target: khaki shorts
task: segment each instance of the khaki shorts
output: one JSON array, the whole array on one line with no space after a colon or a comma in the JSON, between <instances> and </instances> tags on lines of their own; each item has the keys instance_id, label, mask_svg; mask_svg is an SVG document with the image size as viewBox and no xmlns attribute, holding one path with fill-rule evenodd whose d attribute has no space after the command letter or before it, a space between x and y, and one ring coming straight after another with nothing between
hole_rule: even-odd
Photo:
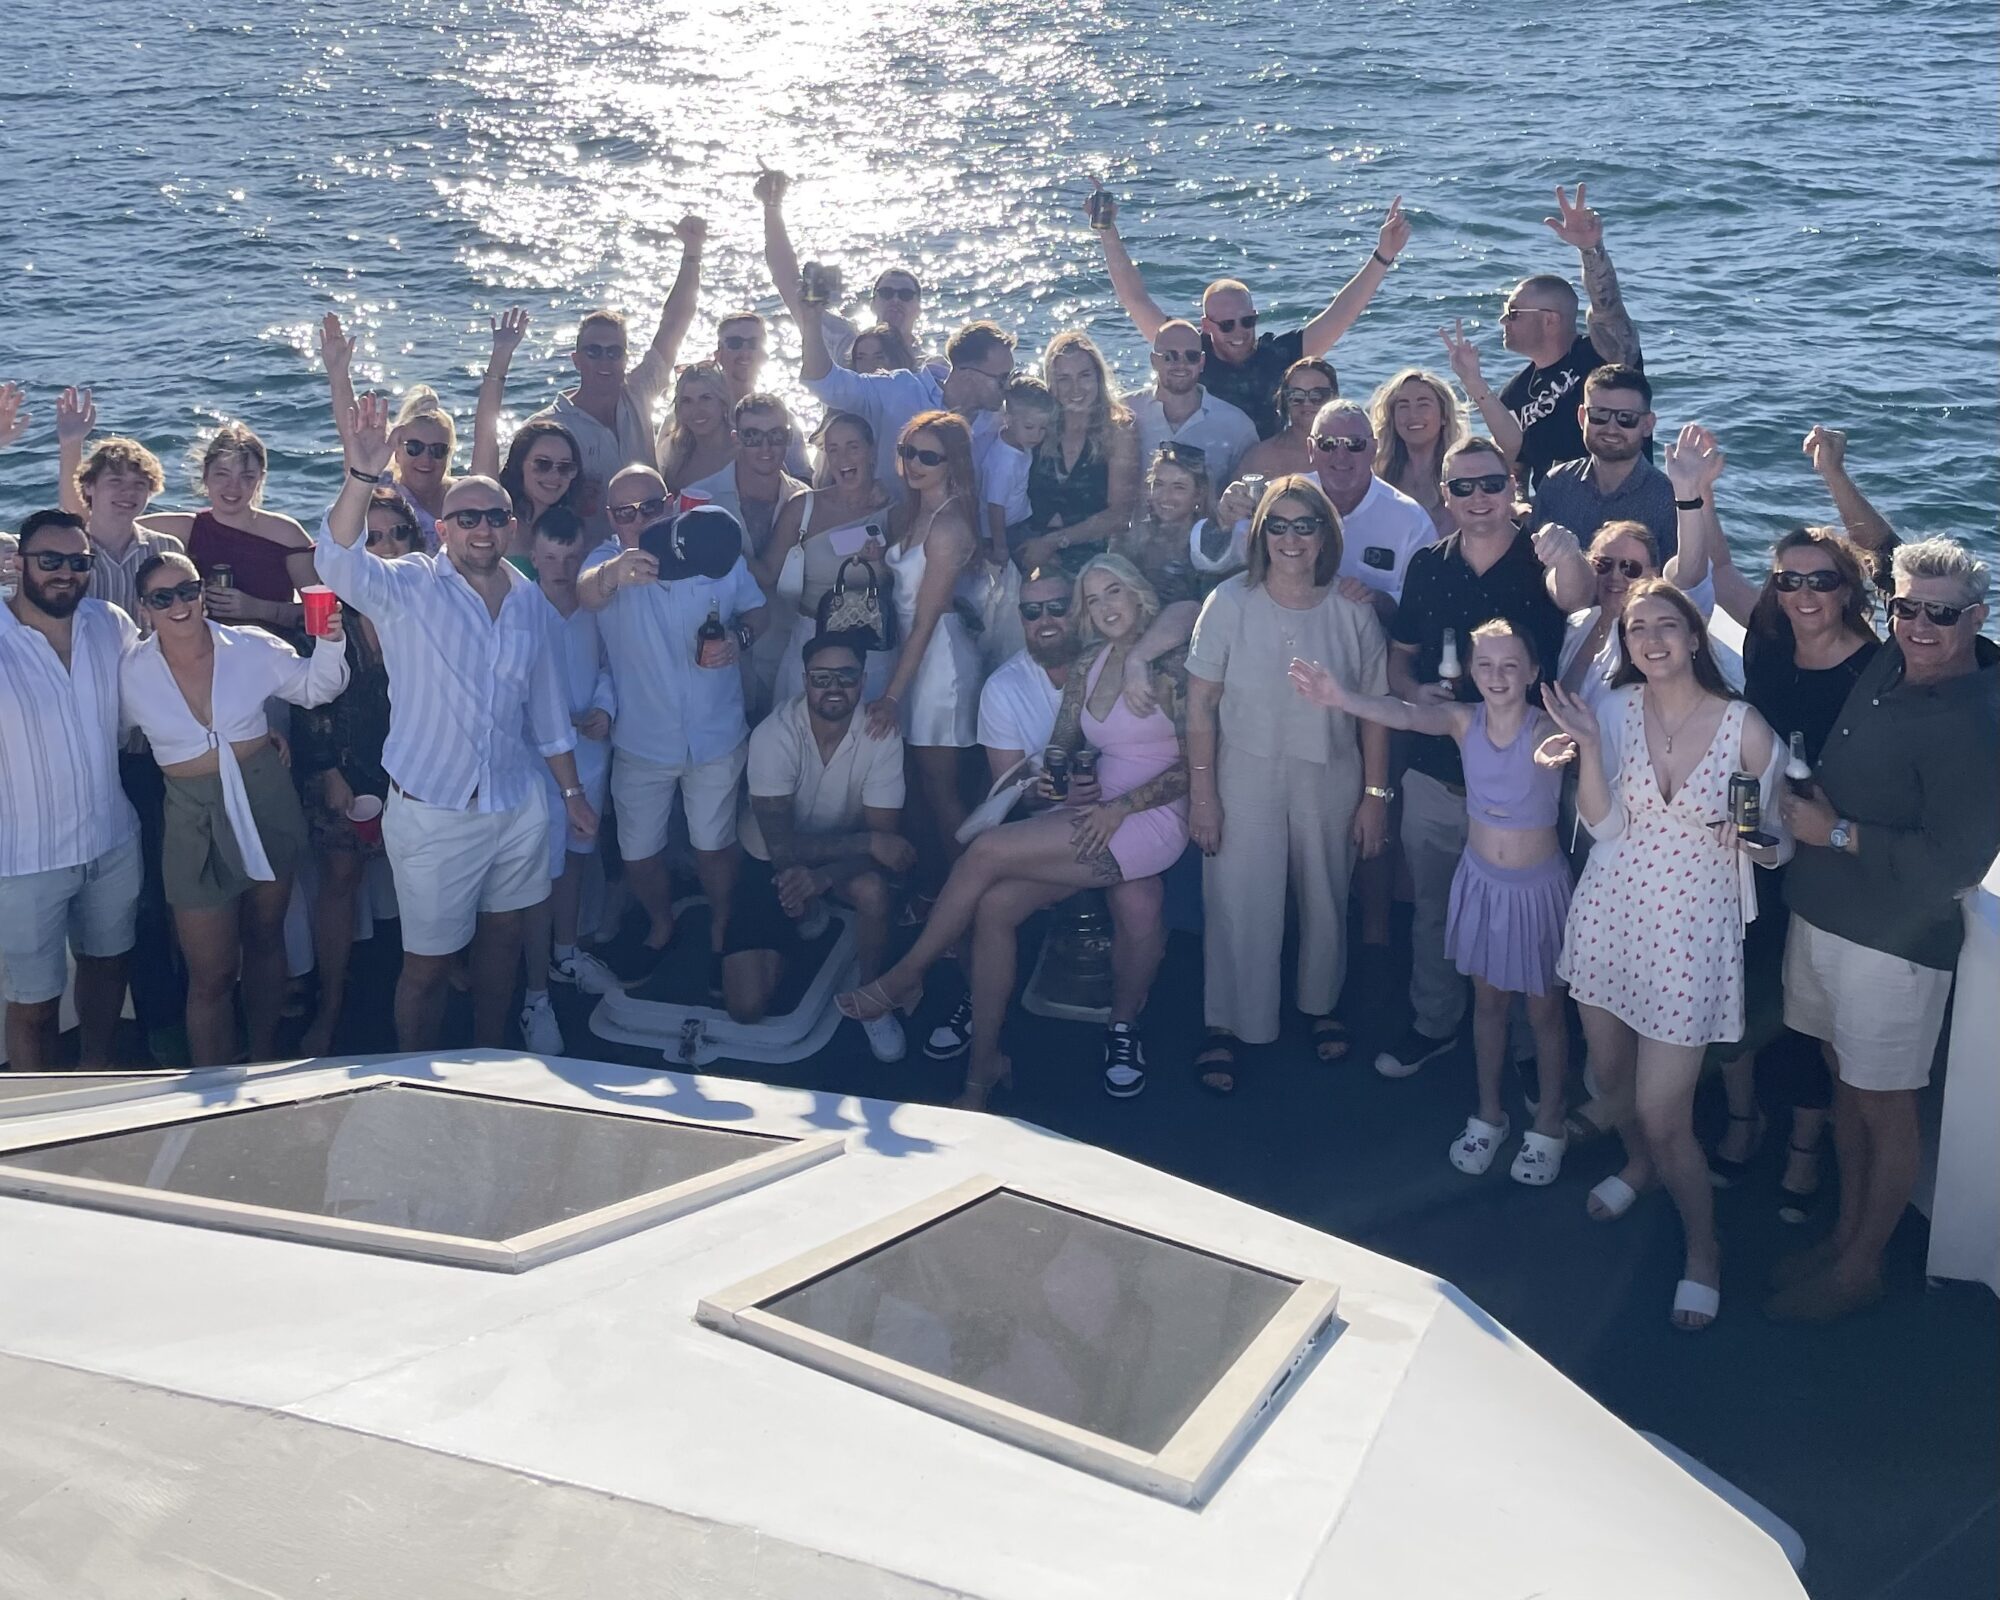
<instances>
[{"instance_id":1,"label":"khaki shorts","mask_svg":"<svg viewBox=\"0 0 2000 1600\"><path fill-rule=\"evenodd\" d=\"M1921 966L1835 935L1794 914L1790 919L1784 967L1784 1023L1795 1031L1832 1044L1840 1081L1853 1088L1874 1091L1915 1090L1927 1085L1953 979L1953 972Z\"/></svg>"},{"instance_id":2,"label":"khaki shorts","mask_svg":"<svg viewBox=\"0 0 2000 1600\"><path fill-rule=\"evenodd\" d=\"M612 802L617 815L619 849L624 860L644 860L661 853L666 847L675 792L682 796L692 848L701 852L719 852L736 843L737 790L747 761L747 741L726 754L699 765L682 767L654 763L621 750L614 754L610 784Z\"/></svg>"}]
</instances>

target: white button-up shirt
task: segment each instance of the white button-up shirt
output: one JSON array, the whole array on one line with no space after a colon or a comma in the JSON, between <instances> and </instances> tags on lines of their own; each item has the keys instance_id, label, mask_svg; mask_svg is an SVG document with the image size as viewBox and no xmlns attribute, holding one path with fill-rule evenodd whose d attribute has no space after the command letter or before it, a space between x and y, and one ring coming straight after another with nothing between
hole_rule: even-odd
<instances>
[{"instance_id":1,"label":"white button-up shirt","mask_svg":"<svg viewBox=\"0 0 2000 1600\"><path fill-rule=\"evenodd\" d=\"M138 631L125 611L104 601L85 597L73 615L69 669L39 632L22 624L9 606L0 603L0 876L11 877L87 864L137 835L137 817L121 787L118 769L120 659L138 641Z\"/></svg>"},{"instance_id":2,"label":"white button-up shirt","mask_svg":"<svg viewBox=\"0 0 2000 1600\"><path fill-rule=\"evenodd\" d=\"M1138 429L1143 461L1149 463L1163 442L1172 441L1202 449L1211 485L1217 494L1232 481L1236 465L1260 439L1254 422L1240 408L1207 392L1201 388L1199 408L1176 428L1167 423L1162 403L1150 391L1129 401Z\"/></svg>"},{"instance_id":3,"label":"white button-up shirt","mask_svg":"<svg viewBox=\"0 0 2000 1600\"><path fill-rule=\"evenodd\" d=\"M510 810L527 800L540 780L537 759L573 750L575 739L558 655L560 617L536 587L503 561L509 590L496 618L446 555L411 554L388 562L368 552L360 539L352 547L338 544L323 521L315 542L315 564L323 582L374 622L390 680L391 720L383 754L383 769L407 795L434 806L491 813Z\"/></svg>"},{"instance_id":4,"label":"white button-up shirt","mask_svg":"<svg viewBox=\"0 0 2000 1600\"><path fill-rule=\"evenodd\" d=\"M697 631L713 609L727 628L740 616L765 604L765 597L740 557L721 580L696 577L620 587L596 615L619 707L612 740L613 748L658 765L680 768L703 764L736 750L747 738L742 674L738 667L702 668L696 665ZM619 554L622 546L611 540L592 552L582 564L586 572Z\"/></svg>"}]
</instances>

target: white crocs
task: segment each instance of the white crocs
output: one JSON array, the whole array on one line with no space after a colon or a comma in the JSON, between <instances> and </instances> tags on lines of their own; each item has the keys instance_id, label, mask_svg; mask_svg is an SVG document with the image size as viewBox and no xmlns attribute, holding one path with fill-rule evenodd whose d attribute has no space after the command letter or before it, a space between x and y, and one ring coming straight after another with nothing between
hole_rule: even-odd
<instances>
[{"instance_id":1,"label":"white crocs","mask_svg":"<svg viewBox=\"0 0 2000 1600\"><path fill-rule=\"evenodd\" d=\"M1528 1186L1546 1186L1552 1184L1559 1174L1567 1145L1567 1138L1546 1136L1532 1130L1524 1134L1522 1144L1511 1166L1509 1175L1512 1180Z\"/></svg>"},{"instance_id":2,"label":"white crocs","mask_svg":"<svg viewBox=\"0 0 2000 1600\"><path fill-rule=\"evenodd\" d=\"M1497 1126L1474 1116L1468 1118L1465 1128L1450 1149L1449 1158L1454 1167L1465 1174L1477 1176L1487 1172L1495 1159L1499 1145L1509 1137L1510 1121L1505 1116Z\"/></svg>"}]
</instances>

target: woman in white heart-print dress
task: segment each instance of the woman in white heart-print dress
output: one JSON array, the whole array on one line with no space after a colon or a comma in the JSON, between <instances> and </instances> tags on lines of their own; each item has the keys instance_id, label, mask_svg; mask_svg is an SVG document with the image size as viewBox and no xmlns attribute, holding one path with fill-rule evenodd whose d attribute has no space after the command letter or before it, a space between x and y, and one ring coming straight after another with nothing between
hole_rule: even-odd
<instances>
[{"instance_id":1,"label":"woman in white heart-print dress","mask_svg":"<svg viewBox=\"0 0 2000 1600\"><path fill-rule=\"evenodd\" d=\"M1674 1298L1673 1325L1690 1332L1708 1326L1719 1308L1719 1256L1707 1164L1692 1128L1692 1101L1706 1045L1743 1036L1743 927L1756 913L1750 862L1790 853L1788 839L1752 856L1729 821L1729 778L1742 769L1758 775L1767 831L1778 832L1774 790L1787 752L1760 717L1722 679L1699 612L1675 586L1657 578L1635 585L1619 624L1625 662L1598 717L1582 699L1551 685L1545 700L1562 733L1545 743L1538 760L1578 762L1578 810L1596 843L1574 892L1558 971L1580 1006L1594 1078L1628 1153L1625 1169L1592 1189L1589 1210L1594 1219L1612 1221L1657 1180L1673 1197L1686 1232L1686 1269Z\"/></svg>"}]
</instances>

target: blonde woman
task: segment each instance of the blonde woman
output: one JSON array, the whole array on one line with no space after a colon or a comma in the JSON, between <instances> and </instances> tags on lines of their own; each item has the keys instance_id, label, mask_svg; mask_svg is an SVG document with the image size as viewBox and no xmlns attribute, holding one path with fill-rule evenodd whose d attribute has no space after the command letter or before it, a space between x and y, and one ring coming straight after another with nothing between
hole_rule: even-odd
<instances>
[{"instance_id":1,"label":"blonde woman","mask_svg":"<svg viewBox=\"0 0 2000 1600\"><path fill-rule=\"evenodd\" d=\"M1086 333L1074 329L1056 335L1043 357L1043 378L1057 402L1057 419L1034 453L1029 472L1028 492L1035 535L1016 548L1016 560L1024 572L1057 561L1072 575L1105 549L1111 537L1129 526L1140 500L1141 470L1136 422L1121 398L1103 356Z\"/></svg>"},{"instance_id":2,"label":"blonde woman","mask_svg":"<svg viewBox=\"0 0 2000 1600\"><path fill-rule=\"evenodd\" d=\"M1440 539L1455 529L1444 497L1442 464L1445 453L1467 437L1469 432L1455 391L1447 380L1423 368L1410 367L1399 371L1377 389L1370 402L1370 415L1377 446L1375 474L1420 504L1430 516Z\"/></svg>"},{"instance_id":3,"label":"blonde woman","mask_svg":"<svg viewBox=\"0 0 2000 1600\"><path fill-rule=\"evenodd\" d=\"M1204 605L1187 654L1191 837L1206 855L1204 878L1207 1041L1196 1062L1203 1088L1221 1095L1235 1091L1238 1046L1273 1042L1279 1036L1281 967L1288 889L1300 909L1296 1006L1308 1016L1318 1059L1331 1062L1348 1054L1348 1030L1332 1015L1346 977L1347 889L1356 857L1374 858L1388 838L1388 740L1386 728L1308 702L1288 688L1293 658L1319 662L1353 692L1374 697L1387 694L1386 645L1372 606L1346 597L1338 587L1343 535L1336 510L1312 478L1293 474L1271 484L1252 519L1244 572L1218 586Z\"/></svg>"},{"instance_id":4,"label":"blonde woman","mask_svg":"<svg viewBox=\"0 0 2000 1600\"><path fill-rule=\"evenodd\" d=\"M709 359L686 366L675 378L671 412L659 436L660 472L670 492L674 494L734 464L736 448L731 418L736 400L720 363Z\"/></svg>"}]
</instances>

